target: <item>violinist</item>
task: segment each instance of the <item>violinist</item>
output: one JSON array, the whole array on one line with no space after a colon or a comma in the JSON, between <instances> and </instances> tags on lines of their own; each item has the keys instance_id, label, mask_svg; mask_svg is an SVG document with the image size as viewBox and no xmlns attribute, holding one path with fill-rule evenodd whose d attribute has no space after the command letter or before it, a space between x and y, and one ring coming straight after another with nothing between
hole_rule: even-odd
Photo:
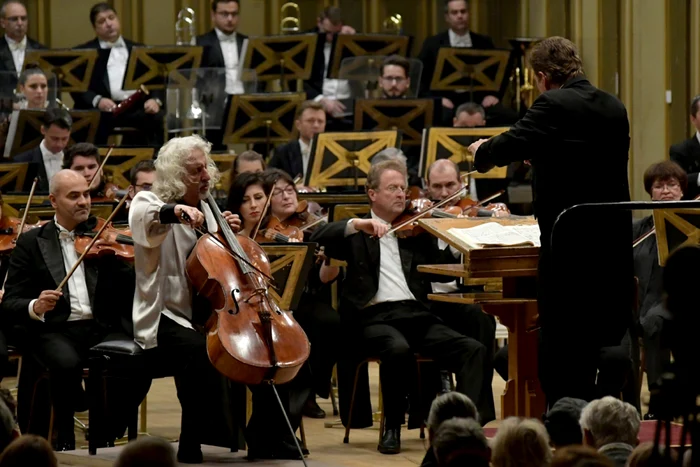
<instances>
[{"instance_id":1,"label":"violinist","mask_svg":"<svg viewBox=\"0 0 700 467\"><path fill-rule=\"evenodd\" d=\"M128 196L124 206L117 212L112 222L116 226L128 225L128 215L130 206L136 194L142 191L150 191L154 183L156 175L155 165L153 160L149 159L138 162L130 171L130 184L127 190Z\"/></svg>"},{"instance_id":2,"label":"violinist","mask_svg":"<svg viewBox=\"0 0 700 467\"><path fill-rule=\"evenodd\" d=\"M464 393L474 401L480 412L480 420L484 425L495 418L491 384L492 376L486 350L482 344L451 329L431 312L427 294L431 292L430 280L444 280L444 276L433 278L417 271L418 265L456 262L452 255L440 250L434 237L425 233L399 240L394 234L386 235L393 221L403 214L406 204L407 173L404 165L395 161L385 161L370 167L366 187L372 213L364 218L333 222L318 228L310 239L325 246L327 256L347 262L347 274L343 283L339 308L346 340L352 344L354 361L376 356L382 360L380 375L386 423L378 451L388 454L400 453L400 430L405 418L407 390L415 381L415 352L433 358L440 369L452 371L457 376L457 391ZM339 362L339 376L344 373Z\"/></svg>"},{"instance_id":3,"label":"violinist","mask_svg":"<svg viewBox=\"0 0 700 467\"><path fill-rule=\"evenodd\" d=\"M247 150L236 156L232 165L230 173L230 180L232 184L239 174L249 172L261 172L266 169L266 165L262 155L252 150Z\"/></svg>"},{"instance_id":4,"label":"violinist","mask_svg":"<svg viewBox=\"0 0 700 467\"><path fill-rule=\"evenodd\" d=\"M37 67L27 67L21 74L19 78L19 90L24 99L17 105L16 109L45 109L48 105L48 81L44 71Z\"/></svg>"},{"instance_id":5,"label":"violinist","mask_svg":"<svg viewBox=\"0 0 700 467\"><path fill-rule=\"evenodd\" d=\"M98 173L101 161L98 148L94 144L88 143L77 143L69 148L64 157L63 162L63 168L76 171L83 175L89 184L91 191L90 193L92 202L96 202L114 200L116 196L117 186L110 182L106 182L103 172Z\"/></svg>"},{"instance_id":6,"label":"violinist","mask_svg":"<svg viewBox=\"0 0 700 467\"><path fill-rule=\"evenodd\" d=\"M261 173L257 172L240 173L233 181L229 194L227 206L228 210L239 215L242 223L242 227L239 233L242 235L250 236L258 223L263 213L269 192L269 188L265 189Z\"/></svg>"},{"instance_id":7,"label":"violinist","mask_svg":"<svg viewBox=\"0 0 700 467\"><path fill-rule=\"evenodd\" d=\"M51 396L55 414L56 450L75 450L73 422L74 412L86 410L82 384L82 373L87 364L88 352L91 347L116 335L130 334L121 325L121 315L131 308L130 293L133 289L134 279L130 266L112 256L83 261L60 292L55 290L79 258L75 245L76 237L85 230L91 206L88 185L83 176L71 170L61 170L52 178L49 198L56 213L54 219L41 227L22 233L11 255L5 297L0 310L4 322L26 328L27 340L22 347L49 371ZM108 390L110 413L116 415L110 420L112 441L123 435L127 423L119 416L136 408L127 406L126 388Z\"/></svg>"},{"instance_id":8,"label":"violinist","mask_svg":"<svg viewBox=\"0 0 700 467\"><path fill-rule=\"evenodd\" d=\"M133 199L129 215L129 224L133 234L136 287L133 316L135 342L146 350L148 366L161 371L165 368L174 374L182 411L181 431L177 458L182 463L202 463L203 459L201 448L203 427L211 423L211 415L207 410L207 402L217 405L221 398L216 390L222 386L220 375L207 359L206 336L197 330L212 313L210 304L193 294L186 273L186 261L202 231L216 231L217 225L209 206L203 202L221 176L209 154L212 146L197 135L170 139L160 150L155 164L156 178L151 191L140 191ZM270 387L252 387L254 411L247 428L248 457L298 459L298 454L289 442L286 425ZM224 211L224 217L234 231L240 231L240 217ZM215 407L214 412L221 413L221 408Z\"/></svg>"}]
</instances>

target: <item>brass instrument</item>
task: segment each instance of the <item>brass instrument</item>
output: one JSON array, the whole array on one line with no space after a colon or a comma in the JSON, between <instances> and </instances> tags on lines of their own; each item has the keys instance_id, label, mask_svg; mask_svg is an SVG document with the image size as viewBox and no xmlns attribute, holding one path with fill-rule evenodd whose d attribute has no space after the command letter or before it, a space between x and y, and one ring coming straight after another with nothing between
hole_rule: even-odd
<instances>
[{"instance_id":1,"label":"brass instrument","mask_svg":"<svg viewBox=\"0 0 700 467\"><path fill-rule=\"evenodd\" d=\"M196 35L195 12L193 9L188 7L179 11L175 25L175 31L176 45L196 45Z\"/></svg>"},{"instance_id":2,"label":"brass instrument","mask_svg":"<svg viewBox=\"0 0 700 467\"><path fill-rule=\"evenodd\" d=\"M527 108L532 106L535 96L535 82L534 84L535 74L529 63L528 50L523 50L523 69L524 67L523 83L517 96L518 100L518 110L520 110L520 100L523 99ZM525 95L524 99L521 94Z\"/></svg>"},{"instance_id":3,"label":"brass instrument","mask_svg":"<svg viewBox=\"0 0 700 467\"><path fill-rule=\"evenodd\" d=\"M296 33L300 32L300 24L301 12L298 4L293 2L288 2L281 6L280 17L281 17L280 24L280 33L285 34ZM291 14L286 10L293 10Z\"/></svg>"},{"instance_id":4,"label":"brass instrument","mask_svg":"<svg viewBox=\"0 0 700 467\"><path fill-rule=\"evenodd\" d=\"M384 32L391 34L402 35L402 30L403 22L401 14L394 14L385 19L383 23L383 28Z\"/></svg>"}]
</instances>

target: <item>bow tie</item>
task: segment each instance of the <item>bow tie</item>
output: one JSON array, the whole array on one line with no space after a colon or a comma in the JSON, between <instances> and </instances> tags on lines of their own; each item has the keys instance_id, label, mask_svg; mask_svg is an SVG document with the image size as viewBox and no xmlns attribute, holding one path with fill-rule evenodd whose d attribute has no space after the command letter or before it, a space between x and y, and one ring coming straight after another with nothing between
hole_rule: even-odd
<instances>
[{"instance_id":1,"label":"bow tie","mask_svg":"<svg viewBox=\"0 0 700 467\"><path fill-rule=\"evenodd\" d=\"M229 34L231 35L221 35L219 38L220 42L235 42L235 35L233 34Z\"/></svg>"},{"instance_id":2,"label":"bow tie","mask_svg":"<svg viewBox=\"0 0 700 467\"><path fill-rule=\"evenodd\" d=\"M61 230L59 232L59 240L68 240L66 239L74 240L75 238L75 234L74 232L70 232Z\"/></svg>"},{"instance_id":3,"label":"bow tie","mask_svg":"<svg viewBox=\"0 0 700 467\"><path fill-rule=\"evenodd\" d=\"M9 44L11 50L14 51L21 50L25 50L27 45L21 42L14 42L16 43Z\"/></svg>"},{"instance_id":4,"label":"bow tie","mask_svg":"<svg viewBox=\"0 0 700 467\"><path fill-rule=\"evenodd\" d=\"M107 42L105 43L106 47L107 48L111 49L112 48L116 48L125 47L125 46L124 42L120 41L118 41L113 43Z\"/></svg>"}]
</instances>

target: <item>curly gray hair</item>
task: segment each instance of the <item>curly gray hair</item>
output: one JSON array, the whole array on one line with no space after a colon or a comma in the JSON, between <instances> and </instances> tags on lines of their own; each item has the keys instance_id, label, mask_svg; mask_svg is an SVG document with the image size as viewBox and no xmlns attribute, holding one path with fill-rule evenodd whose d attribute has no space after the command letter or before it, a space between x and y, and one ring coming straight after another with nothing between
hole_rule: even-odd
<instances>
[{"instance_id":1,"label":"curly gray hair","mask_svg":"<svg viewBox=\"0 0 700 467\"><path fill-rule=\"evenodd\" d=\"M612 443L625 443L633 446L637 445L640 426L640 417L634 406L611 396L607 396L590 402L582 411L580 418L580 424L582 431L588 430L593 438L596 448Z\"/></svg>"},{"instance_id":2,"label":"curly gray hair","mask_svg":"<svg viewBox=\"0 0 700 467\"><path fill-rule=\"evenodd\" d=\"M160 149L155 164L157 174L152 190L160 198L167 203L182 199L186 192L186 187L184 181L186 174L186 164L193 151L200 150L205 154L207 162L207 170L211 179L210 184L210 191L220 179L220 173L214 161L210 156L211 144L197 135L181 137L171 139Z\"/></svg>"}]
</instances>

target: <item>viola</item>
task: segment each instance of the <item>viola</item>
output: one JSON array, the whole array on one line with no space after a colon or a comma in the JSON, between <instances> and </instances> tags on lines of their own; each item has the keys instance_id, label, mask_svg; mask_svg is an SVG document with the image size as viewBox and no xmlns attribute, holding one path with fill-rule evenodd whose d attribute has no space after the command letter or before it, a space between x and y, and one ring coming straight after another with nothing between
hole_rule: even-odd
<instances>
[{"instance_id":1,"label":"viola","mask_svg":"<svg viewBox=\"0 0 700 467\"><path fill-rule=\"evenodd\" d=\"M18 236L19 236L22 219L13 217L3 217L0 221L0 254L7 254L13 250L16 244ZM40 227L49 221L45 220L44 221L40 221L34 224L25 224L22 229L22 233L26 232L29 230Z\"/></svg>"},{"instance_id":2,"label":"viola","mask_svg":"<svg viewBox=\"0 0 700 467\"><path fill-rule=\"evenodd\" d=\"M207 349L210 361L219 372L235 382L252 385L268 382L283 384L292 380L309 356L310 344L305 333L289 312L283 310L270 298L266 279L270 279L270 262L261 247L253 240L245 236L235 235L221 213L211 193L206 201L213 214L218 228L217 232L208 232L200 237L186 262L186 274L193 287L211 303L214 312L206 323Z\"/></svg>"},{"instance_id":3,"label":"viola","mask_svg":"<svg viewBox=\"0 0 700 467\"><path fill-rule=\"evenodd\" d=\"M304 238L303 232L297 227L293 225L288 225L280 221L275 216L271 216L266 227L259 232L255 239L259 243L263 243L267 241L272 241L282 243L288 243L294 241L303 242Z\"/></svg>"},{"instance_id":4,"label":"viola","mask_svg":"<svg viewBox=\"0 0 700 467\"><path fill-rule=\"evenodd\" d=\"M76 252L81 255L87 250L86 258L97 258L108 255L115 255L120 258L129 261L133 261L134 257L134 244L130 229L118 229L109 223L104 219L100 218L91 218L88 222L90 230L83 232L76 236L75 241ZM93 239L101 229L102 231L92 247L88 251L87 249Z\"/></svg>"}]
</instances>

